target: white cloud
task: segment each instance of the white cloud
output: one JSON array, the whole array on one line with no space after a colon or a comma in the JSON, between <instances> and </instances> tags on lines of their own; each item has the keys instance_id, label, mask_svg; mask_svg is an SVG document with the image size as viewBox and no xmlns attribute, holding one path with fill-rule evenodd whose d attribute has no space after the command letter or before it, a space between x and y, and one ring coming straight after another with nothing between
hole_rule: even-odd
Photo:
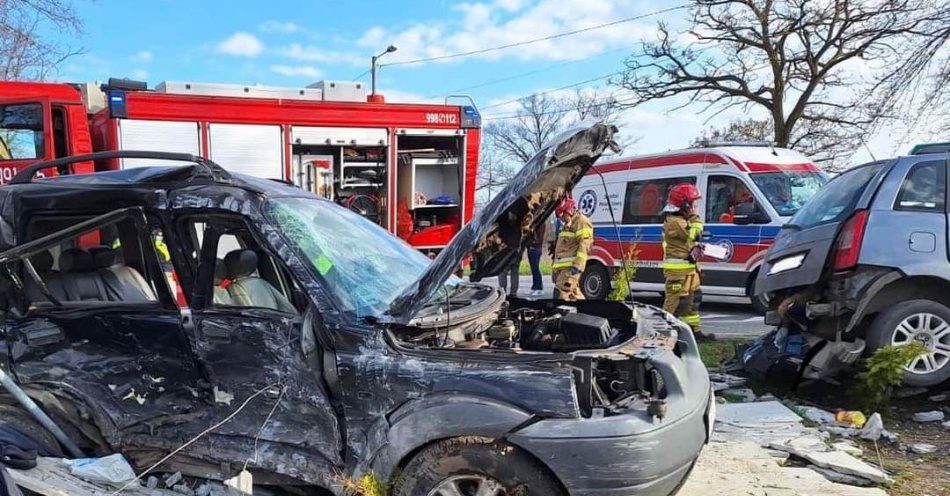
<instances>
[{"instance_id":1,"label":"white cloud","mask_svg":"<svg viewBox=\"0 0 950 496\"><path fill-rule=\"evenodd\" d=\"M273 20L268 20L259 25L260 30L265 32L291 34L304 31L303 27L293 22Z\"/></svg>"},{"instance_id":2,"label":"white cloud","mask_svg":"<svg viewBox=\"0 0 950 496\"><path fill-rule=\"evenodd\" d=\"M315 46L305 46L298 43L291 43L291 44L279 50L279 54L292 59L302 61L326 63L348 63L354 65L368 65L369 61L367 57L360 56L356 54L343 52L327 51Z\"/></svg>"},{"instance_id":3,"label":"white cloud","mask_svg":"<svg viewBox=\"0 0 950 496\"><path fill-rule=\"evenodd\" d=\"M312 66L301 66L279 65L271 65L270 70L275 73L289 77L304 77L316 79L322 77L322 72L318 69Z\"/></svg>"},{"instance_id":4,"label":"white cloud","mask_svg":"<svg viewBox=\"0 0 950 496\"><path fill-rule=\"evenodd\" d=\"M138 80L146 80L149 75L148 71L141 69L133 69L130 74L133 79Z\"/></svg>"},{"instance_id":5,"label":"white cloud","mask_svg":"<svg viewBox=\"0 0 950 496\"><path fill-rule=\"evenodd\" d=\"M420 22L400 30L390 30L380 25L365 31L357 45L370 49L378 49L391 42L400 49L390 62L434 57L516 43L531 39L592 27L606 22L635 16L657 8L644 3L625 0L539 0L530 5L523 1L511 0L498 0L494 2L460 3L454 10L457 14L451 19ZM567 36L473 56L488 60L496 60L507 57L523 60L577 60L601 53L607 50L632 46L633 42L655 36L655 18L647 18ZM459 63L463 58L449 59Z\"/></svg>"},{"instance_id":6,"label":"white cloud","mask_svg":"<svg viewBox=\"0 0 950 496\"><path fill-rule=\"evenodd\" d=\"M149 63L153 59L153 55L150 51L144 50L136 53L129 57L129 60L133 62L144 63Z\"/></svg>"},{"instance_id":7,"label":"white cloud","mask_svg":"<svg viewBox=\"0 0 950 496\"><path fill-rule=\"evenodd\" d=\"M220 53L236 56L253 57L260 55L263 51L264 47L262 43L257 37L245 32L237 32L216 45L215 50Z\"/></svg>"}]
</instances>

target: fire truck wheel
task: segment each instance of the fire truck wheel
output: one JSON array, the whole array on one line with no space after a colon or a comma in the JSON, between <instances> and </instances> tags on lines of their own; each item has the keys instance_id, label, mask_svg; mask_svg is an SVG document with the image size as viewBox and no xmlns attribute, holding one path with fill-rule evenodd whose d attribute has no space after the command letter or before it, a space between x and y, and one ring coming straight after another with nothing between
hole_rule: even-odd
<instances>
[{"instance_id":1,"label":"fire truck wheel","mask_svg":"<svg viewBox=\"0 0 950 496\"><path fill-rule=\"evenodd\" d=\"M592 262L588 263L580 279L580 286L585 298L591 300L605 300L611 289L610 276L609 272L605 266L597 262Z\"/></svg>"}]
</instances>

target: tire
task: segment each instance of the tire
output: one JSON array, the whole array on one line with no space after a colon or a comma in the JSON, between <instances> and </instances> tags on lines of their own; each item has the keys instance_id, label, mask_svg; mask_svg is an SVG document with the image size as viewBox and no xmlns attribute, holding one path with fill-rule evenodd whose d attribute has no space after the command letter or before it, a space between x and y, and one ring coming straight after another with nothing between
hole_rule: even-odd
<instances>
[{"instance_id":1,"label":"tire","mask_svg":"<svg viewBox=\"0 0 950 496\"><path fill-rule=\"evenodd\" d=\"M758 269L751 274L747 287L747 294L754 312L760 315L765 315L769 310L769 301L764 295L758 296L754 295L755 282L758 276Z\"/></svg>"},{"instance_id":2,"label":"tire","mask_svg":"<svg viewBox=\"0 0 950 496\"><path fill-rule=\"evenodd\" d=\"M585 298L591 300L605 300L611 289L611 280L610 273L604 265L594 262L590 262L586 267L580 278L580 286Z\"/></svg>"},{"instance_id":3,"label":"tire","mask_svg":"<svg viewBox=\"0 0 950 496\"><path fill-rule=\"evenodd\" d=\"M950 379L950 308L930 300L910 300L899 303L880 313L874 318L865 335L868 353L890 344L897 345L915 340L921 342L931 352L913 361L904 368L904 385L916 387L927 387L936 385Z\"/></svg>"},{"instance_id":4,"label":"tire","mask_svg":"<svg viewBox=\"0 0 950 496\"><path fill-rule=\"evenodd\" d=\"M533 496L567 496L564 490L543 465L525 452L504 442L481 437L462 437L439 441L427 446L415 455L398 476L391 494L395 496L442 496L451 494L474 495L479 487L487 494L494 496L512 496L516 495ZM456 488L455 493L446 489L452 486Z\"/></svg>"}]
</instances>

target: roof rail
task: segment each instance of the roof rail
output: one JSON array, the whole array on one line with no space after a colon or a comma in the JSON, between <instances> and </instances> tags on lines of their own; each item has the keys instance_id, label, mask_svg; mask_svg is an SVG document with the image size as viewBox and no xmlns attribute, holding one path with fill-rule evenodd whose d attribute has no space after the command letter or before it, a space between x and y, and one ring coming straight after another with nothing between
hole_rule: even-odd
<instances>
[{"instance_id":1,"label":"roof rail","mask_svg":"<svg viewBox=\"0 0 950 496\"><path fill-rule=\"evenodd\" d=\"M53 167L62 172L64 166L78 162L119 158L135 158L191 162L205 169L215 181L229 183L233 182L232 175L218 164L210 160L190 154L181 153L150 151L118 150L120 151L106 151L60 158L53 160L37 162L22 169L13 177L9 184L21 184L30 183L37 171Z\"/></svg>"},{"instance_id":2,"label":"roof rail","mask_svg":"<svg viewBox=\"0 0 950 496\"><path fill-rule=\"evenodd\" d=\"M697 143L700 148L722 147L775 147L775 143L772 141L723 141L701 140Z\"/></svg>"}]
</instances>

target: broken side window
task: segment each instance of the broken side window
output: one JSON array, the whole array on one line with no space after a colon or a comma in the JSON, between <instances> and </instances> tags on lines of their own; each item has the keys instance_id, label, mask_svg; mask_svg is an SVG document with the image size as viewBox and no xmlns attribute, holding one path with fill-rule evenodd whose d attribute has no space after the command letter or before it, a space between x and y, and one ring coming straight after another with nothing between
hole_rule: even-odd
<instances>
[{"instance_id":1,"label":"broken side window","mask_svg":"<svg viewBox=\"0 0 950 496\"><path fill-rule=\"evenodd\" d=\"M222 216L203 216L199 219L187 219L183 224L183 230L191 245L186 251L190 254L195 273L202 273L197 269L202 262L213 265L212 277L198 282L202 294L211 295L211 306L264 308L291 313L299 313L303 310L293 303L293 283L287 272L278 262L255 238L244 219Z\"/></svg>"},{"instance_id":2,"label":"broken side window","mask_svg":"<svg viewBox=\"0 0 950 496\"><path fill-rule=\"evenodd\" d=\"M45 216L32 218L27 227L25 238L27 242L2 255L20 251L22 255L3 260L22 285L26 306L32 308L54 305L129 304L159 304L160 300L170 301L167 297L168 288L165 284L149 239L143 234L145 219L140 210L126 209L127 216L120 211L95 218L68 216Z\"/></svg>"}]
</instances>

